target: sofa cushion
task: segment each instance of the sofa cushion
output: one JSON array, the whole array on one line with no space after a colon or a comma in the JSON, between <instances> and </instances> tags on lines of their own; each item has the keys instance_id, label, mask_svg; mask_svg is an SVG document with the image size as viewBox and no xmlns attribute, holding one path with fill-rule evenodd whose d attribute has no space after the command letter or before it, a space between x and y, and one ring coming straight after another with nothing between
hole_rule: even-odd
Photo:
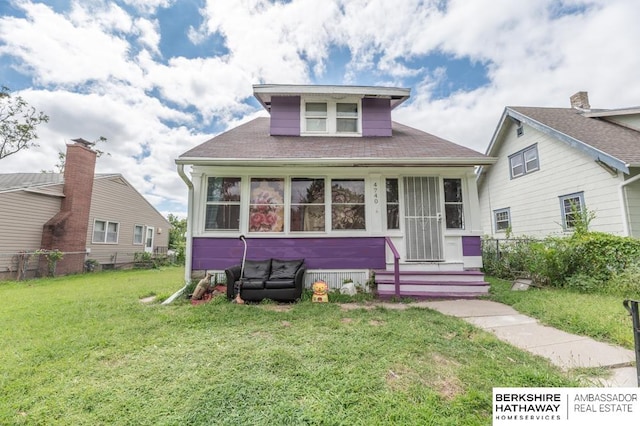
<instances>
[{"instance_id":1,"label":"sofa cushion","mask_svg":"<svg viewBox=\"0 0 640 426\"><path fill-rule=\"evenodd\" d=\"M304 259L292 260L286 260L272 259L271 268L271 273L268 280L276 280L280 279L291 280L295 278L295 274L302 265L304 263Z\"/></svg>"},{"instance_id":2,"label":"sofa cushion","mask_svg":"<svg viewBox=\"0 0 640 426\"><path fill-rule=\"evenodd\" d=\"M279 279L281 280L267 280L265 283L265 289L276 289L295 288L295 282L293 279L289 280L283 279Z\"/></svg>"},{"instance_id":3,"label":"sofa cushion","mask_svg":"<svg viewBox=\"0 0 640 426\"><path fill-rule=\"evenodd\" d=\"M265 280L269 278L271 267L271 259L259 261L253 260L246 260L244 265L243 278L251 280L254 279L261 280Z\"/></svg>"},{"instance_id":4,"label":"sofa cushion","mask_svg":"<svg viewBox=\"0 0 640 426\"><path fill-rule=\"evenodd\" d=\"M265 283L263 279L243 279L242 282L242 289L263 289L265 285Z\"/></svg>"}]
</instances>

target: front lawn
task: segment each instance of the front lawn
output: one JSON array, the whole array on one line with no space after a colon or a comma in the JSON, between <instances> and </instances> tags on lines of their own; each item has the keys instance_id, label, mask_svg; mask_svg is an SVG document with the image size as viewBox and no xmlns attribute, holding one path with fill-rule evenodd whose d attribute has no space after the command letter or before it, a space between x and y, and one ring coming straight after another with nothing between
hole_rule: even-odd
<instances>
[{"instance_id":1,"label":"front lawn","mask_svg":"<svg viewBox=\"0 0 640 426\"><path fill-rule=\"evenodd\" d=\"M566 376L542 359L523 352L462 321L430 310L411 308L403 311L379 308L344 309L336 303L322 304L303 302L289 306L270 304L242 306L229 303L222 299L198 306L178 302L169 306L141 303L140 298L153 294L169 295L181 286L183 271L180 267L160 270L108 272L18 283L0 283L0 342L0 424L62 424L85 425L108 424L155 425L207 424L250 425L370 425L374 424L423 425L491 425L492 387L581 386L577 381Z\"/></svg>"},{"instance_id":2,"label":"front lawn","mask_svg":"<svg viewBox=\"0 0 640 426\"><path fill-rule=\"evenodd\" d=\"M580 293L574 290L558 288L531 288L526 291L511 291L512 282L496 278L486 277L487 281L491 283L490 299L499 302L510 305L523 314L531 316L539 320L544 324L572 333L591 337L598 340L622 346L634 350L634 342L632 320L628 312L623 305L624 298L619 296L607 295L592 293L588 294Z\"/></svg>"}]
</instances>

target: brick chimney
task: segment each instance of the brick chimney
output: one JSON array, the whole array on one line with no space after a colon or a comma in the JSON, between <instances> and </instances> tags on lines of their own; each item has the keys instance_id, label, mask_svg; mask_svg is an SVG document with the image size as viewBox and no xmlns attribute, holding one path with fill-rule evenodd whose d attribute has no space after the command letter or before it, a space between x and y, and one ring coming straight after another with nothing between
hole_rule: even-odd
<instances>
[{"instance_id":1,"label":"brick chimney","mask_svg":"<svg viewBox=\"0 0 640 426\"><path fill-rule=\"evenodd\" d=\"M63 198L60 211L44 225L41 245L41 249L52 250L58 250L68 253L56 264L56 275L62 275L83 272L84 265L86 245L96 159L96 152L89 148L92 144L82 139L74 139L72 144L68 144L65 158ZM45 276L48 272L46 259L42 256L40 267L41 273Z\"/></svg>"},{"instance_id":2,"label":"brick chimney","mask_svg":"<svg viewBox=\"0 0 640 426\"><path fill-rule=\"evenodd\" d=\"M588 96L588 92L584 91L580 91L571 96L570 99L571 107L575 109L584 110L590 110L590 106Z\"/></svg>"}]
</instances>

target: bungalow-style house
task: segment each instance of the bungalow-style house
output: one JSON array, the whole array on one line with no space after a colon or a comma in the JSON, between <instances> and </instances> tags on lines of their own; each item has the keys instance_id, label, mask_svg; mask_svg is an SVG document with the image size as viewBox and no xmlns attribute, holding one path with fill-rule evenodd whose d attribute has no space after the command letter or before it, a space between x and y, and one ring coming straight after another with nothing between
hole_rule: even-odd
<instances>
[{"instance_id":1,"label":"bungalow-style house","mask_svg":"<svg viewBox=\"0 0 640 426\"><path fill-rule=\"evenodd\" d=\"M487 293L488 286L481 272L479 205L477 196L474 167L494 163L492 159L472 150L391 120L391 111L410 97L410 89L383 87L293 85L267 85L253 85L254 95L271 117L255 119L221 134L182 154L176 161L179 173L189 188L186 282L207 272L218 273L242 261L243 245L238 236L245 235L247 243L247 259L304 259L307 266L306 286L321 278L333 289L339 288L347 278L364 285L374 274L380 296L474 296Z\"/></svg>"},{"instance_id":2,"label":"bungalow-style house","mask_svg":"<svg viewBox=\"0 0 640 426\"><path fill-rule=\"evenodd\" d=\"M500 239L508 235L514 236L541 237L572 233L577 210L594 216L589 225L589 229L618 235L640 237L640 107L617 109L591 109L587 92L578 92L570 98L571 108L505 107L486 154L499 159L494 166L480 168L478 182L483 233Z\"/></svg>"},{"instance_id":3,"label":"bungalow-style house","mask_svg":"<svg viewBox=\"0 0 640 426\"><path fill-rule=\"evenodd\" d=\"M150 252L166 252L170 223L120 174L94 174L96 154L85 140L77 139L67 146L64 174L54 173L26 173L0 174L0 279L11 279L48 274L45 256L34 255L35 250L58 250L64 252L64 257L56 265L56 275L83 272L86 260L92 259L100 268L120 268L132 265L135 253Z\"/></svg>"}]
</instances>

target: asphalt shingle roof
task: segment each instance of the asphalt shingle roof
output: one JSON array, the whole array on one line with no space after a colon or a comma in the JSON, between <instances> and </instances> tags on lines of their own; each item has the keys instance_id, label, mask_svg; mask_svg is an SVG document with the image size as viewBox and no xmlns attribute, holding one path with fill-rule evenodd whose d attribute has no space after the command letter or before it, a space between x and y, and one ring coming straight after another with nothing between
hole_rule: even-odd
<instances>
[{"instance_id":1,"label":"asphalt shingle roof","mask_svg":"<svg viewBox=\"0 0 640 426\"><path fill-rule=\"evenodd\" d=\"M477 159L479 163L491 162L490 158L478 152L416 129L396 123L392 123L392 137L342 137L320 136L270 136L269 131L269 117L255 119L219 135L182 154L179 159L255 160L268 159L333 159L384 160L411 159Z\"/></svg>"},{"instance_id":2,"label":"asphalt shingle roof","mask_svg":"<svg viewBox=\"0 0 640 426\"><path fill-rule=\"evenodd\" d=\"M596 149L620 160L629 165L640 165L640 132L609 122L602 118L591 118L583 116L581 111L571 108L514 107L507 107L558 132L571 137L591 146Z\"/></svg>"}]
</instances>

